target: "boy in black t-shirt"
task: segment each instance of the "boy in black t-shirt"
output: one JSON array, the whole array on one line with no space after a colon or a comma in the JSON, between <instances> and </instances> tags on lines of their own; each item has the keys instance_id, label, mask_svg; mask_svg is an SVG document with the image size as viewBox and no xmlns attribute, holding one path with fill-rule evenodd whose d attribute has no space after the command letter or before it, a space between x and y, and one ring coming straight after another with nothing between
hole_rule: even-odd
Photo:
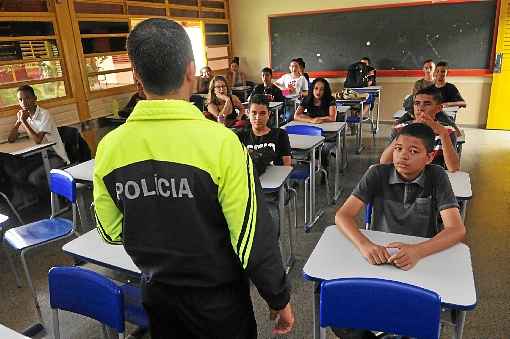
<instances>
[{"instance_id":1,"label":"boy in black t-shirt","mask_svg":"<svg viewBox=\"0 0 510 339\"><path fill-rule=\"evenodd\" d=\"M268 67L264 67L261 72L262 83L255 86L250 95L250 98L256 94L267 95L266 100L273 102L284 102L285 98L282 93L282 92L277 86L272 83L272 69Z\"/></svg>"},{"instance_id":2,"label":"boy in black t-shirt","mask_svg":"<svg viewBox=\"0 0 510 339\"><path fill-rule=\"evenodd\" d=\"M257 150L262 148L269 147L274 151L276 155L273 164L278 165L291 166L291 150L289 138L286 131L279 128L270 128L266 125L271 115L265 95L257 94L252 96L250 100L249 113L250 125L238 132L238 136L241 142L250 150Z\"/></svg>"},{"instance_id":3,"label":"boy in black t-shirt","mask_svg":"<svg viewBox=\"0 0 510 339\"><path fill-rule=\"evenodd\" d=\"M434 74L435 79L435 83L431 87L435 88L440 91L443 99L443 107L457 106L462 107L466 107L466 102L465 102L456 86L453 84L446 82L446 78L448 71L448 64L443 61L437 63L436 68Z\"/></svg>"}]
</instances>

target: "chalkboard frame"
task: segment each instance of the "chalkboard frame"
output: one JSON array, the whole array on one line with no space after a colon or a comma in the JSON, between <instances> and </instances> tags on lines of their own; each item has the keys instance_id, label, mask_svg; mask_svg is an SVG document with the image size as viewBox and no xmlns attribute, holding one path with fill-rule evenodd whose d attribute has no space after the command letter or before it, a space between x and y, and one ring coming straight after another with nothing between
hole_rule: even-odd
<instances>
[{"instance_id":1,"label":"chalkboard frame","mask_svg":"<svg viewBox=\"0 0 510 339\"><path fill-rule=\"evenodd\" d=\"M359 6L299 12L281 13L268 15L267 23L268 27L268 38L270 67L272 67L272 43L271 18L309 15L347 12L404 7L411 7L454 4L465 3L474 3L485 2L485 0L433 0L431 1L426 1L402 3L392 3L376 5ZM493 36L491 49L489 59L489 68L483 68L471 69L449 68L449 75L454 76L492 76L494 66L499 20L499 14L501 6L501 0L496 0L496 11L492 36ZM424 75L422 70L410 69L403 69L399 70L377 70L377 77L415 77ZM344 70L325 70L317 71L306 69L311 77L321 77L330 78L345 77L348 71ZM285 72L274 71L273 77L281 76Z\"/></svg>"}]
</instances>

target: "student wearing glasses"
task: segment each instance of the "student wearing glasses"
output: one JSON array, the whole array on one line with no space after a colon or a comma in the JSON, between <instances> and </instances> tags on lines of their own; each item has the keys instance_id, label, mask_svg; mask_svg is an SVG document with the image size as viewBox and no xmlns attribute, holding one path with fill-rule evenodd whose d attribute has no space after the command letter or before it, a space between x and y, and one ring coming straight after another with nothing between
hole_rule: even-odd
<instances>
[{"instance_id":1,"label":"student wearing glasses","mask_svg":"<svg viewBox=\"0 0 510 339\"><path fill-rule=\"evenodd\" d=\"M244 108L241 102L237 96L231 93L226 80L223 76L215 76L210 83L207 107L207 111L211 114L213 118L226 125L230 125L237 120L241 120L244 115Z\"/></svg>"}]
</instances>

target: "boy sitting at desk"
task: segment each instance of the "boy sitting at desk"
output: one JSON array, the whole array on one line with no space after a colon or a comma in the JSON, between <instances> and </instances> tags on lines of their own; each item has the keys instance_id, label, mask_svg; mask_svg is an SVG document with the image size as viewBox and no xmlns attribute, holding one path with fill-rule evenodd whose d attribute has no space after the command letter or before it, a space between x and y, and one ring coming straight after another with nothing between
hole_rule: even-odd
<instances>
[{"instance_id":1,"label":"boy sitting at desk","mask_svg":"<svg viewBox=\"0 0 510 339\"><path fill-rule=\"evenodd\" d=\"M272 162L275 165L291 166L291 149L288 135L285 130L278 128L271 128L266 126L271 114L265 95L257 94L251 97L249 105L249 114L250 124L237 133L241 143L245 145L250 152L262 149L268 147L274 152L274 158Z\"/></svg>"},{"instance_id":2,"label":"boy sitting at desk","mask_svg":"<svg viewBox=\"0 0 510 339\"><path fill-rule=\"evenodd\" d=\"M56 143L48 150L48 160L52 168L59 167L69 163L69 160L55 122L48 111L37 104L37 97L33 88L28 85L23 85L17 89L17 98L21 109L17 112L17 119L8 136L8 142L12 143L16 141L18 137L20 129L27 134L30 139L36 144L47 143ZM12 181L14 188L12 201L15 206L26 206L29 202L29 196L33 194L33 190L26 187L27 183L38 188L41 196L46 195L49 189L46 177L46 171L40 154L36 154L22 159L12 158L4 162L5 171Z\"/></svg>"},{"instance_id":3,"label":"boy sitting at desk","mask_svg":"<svg viewBox=\"0 0 510 339\"><path fill-rule=\"evenodd\" d=\"M285 98L283 95L281 90L277 86L272 83L272 69L268 67L262 68L261 75L262 83L255 86L250 95L250 98L255 95L259 94L266 95L266 100L273 102L284 102Z\"/></svg>"},{"instance_id":4,"label":"boy sitting at desk","mask_svg":"<svg viewBox=\"0 0 510 339\"><path fill-rule=\"evenodd\" d=\"M441 167L432 164L434 143L434 132L432 128L422 123L414 123L401 129L393 146L393 163L370 167L350 196L336 214L335 221L337 226L353 243L371 265L390 264L404 270L411 270L422 258L448 248L462 241L466 231L459 212L459 207L447 175ZM355 218L363 207L370 202L373 206L372 221L372 230L430 238L420 243L414 244L395 243L383 244L372 243L357 227ZM370 338L370 331L343 329L332 329L342 338ZM439 214L444 225L437 224Z\"/></svg>"},{"instance_id":5,"label":"boy sitting at desk","mask_svg":"<svg viewBox=\"0 0 510 339\"><path fill-rule=\"evenodd\" d=\"M394 128L390 136L391 143L383 152L380 159L380 164L388 164L393 162L393 152L396 140L396 136L400 129L409 124L417 122L423 123L431 127L435 134L435 143L433 157L433 163L440 165L452 172L454 172L460 169L460 160L457 152L455 148L457 137L460 132L455 124L442 110L442 98L440 92L433 87L428 87L417 92L414 99L414 114L408 112L398 119Z\"/></svg>"},{"instance_id":6,"label":"boy sitting at desk","mask_svg":"<svg viewBox=\"0 0 510 339\"><path fill-rule=\"evenodd\" d=\"M440 91L443 98L443 107L452 107L450 106L466 107L466 102L465 102L456 86L446 81L446 77L448 72L448 63L443 61L437 63L436 68L434 73L435 81L434 85L432 87L437 89Z\"/></svg>"}]
</instances>

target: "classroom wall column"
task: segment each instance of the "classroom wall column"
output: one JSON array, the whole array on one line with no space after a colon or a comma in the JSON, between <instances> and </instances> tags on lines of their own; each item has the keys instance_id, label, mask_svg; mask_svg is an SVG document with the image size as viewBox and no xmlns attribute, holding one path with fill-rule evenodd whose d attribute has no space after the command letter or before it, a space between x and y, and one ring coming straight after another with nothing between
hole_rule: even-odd
<instances>
[{"instance_id":1,"label":"classroom wall column","mask_svg":"<svg viewBox=\"0 0 510 339\"><path fill-rule=\"evenodd\" d=\"M508 114L508 93L510 93L510 0L501 0L500 4L498 34L496 50L496 55L500 54L502 57L501 73L493 73L493 78L487 125L488 129L499 129L510 130L510 114Z\"/></svg>"}]
</instances>

